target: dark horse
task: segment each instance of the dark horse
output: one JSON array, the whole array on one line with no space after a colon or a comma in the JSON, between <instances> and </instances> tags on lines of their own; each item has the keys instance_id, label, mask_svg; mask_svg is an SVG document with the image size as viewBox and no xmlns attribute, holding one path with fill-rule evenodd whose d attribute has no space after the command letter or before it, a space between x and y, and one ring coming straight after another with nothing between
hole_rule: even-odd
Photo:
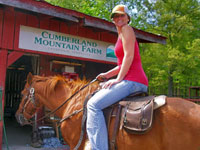
<instances>
[{"instance_id":1,"label":"dark horse","mask_svg":"<svg viewBox=\"0 0 200 150\"><path fill-rule=\"evenodd\" d=\"M144 135L131 134L125 131L123 128L119 130L118 135L117 133L116 143L119 150L128 150L132 149L139 150L200 150L200 106L192 102L179 98L167 98L167 104L160 108L155 111L152 129ZM53 110L58 107L68 98L74 93L86 84L87 82L79 80L77 81L69 81L63 78L58 76L50 77L32 76L30 73L27 78L27 82L23 91L22 92L23 96L18 110L16 113L16 117L19 123L23 125L26 124L29 119L34 116L35 112L37 112L38 108L45 105L47 107L51 110ZM61 125L61 129L62 135L64 139L69 145L71 150L73 149L78 142L81 130L81 126L82 112L79 113L64 121ZM94 91L98 88L98 83L94 83L89 86L80 92L55 113L58 117L63 118L73 113L74 111L82 109L85 97ZM30 95L31 88L34 88L34 102ZM115 118L113 118L111 124L109 128L113 128L113 123ZM84 141L80 148L82 150L84 146Z\"/></svg>"}]
</instances>

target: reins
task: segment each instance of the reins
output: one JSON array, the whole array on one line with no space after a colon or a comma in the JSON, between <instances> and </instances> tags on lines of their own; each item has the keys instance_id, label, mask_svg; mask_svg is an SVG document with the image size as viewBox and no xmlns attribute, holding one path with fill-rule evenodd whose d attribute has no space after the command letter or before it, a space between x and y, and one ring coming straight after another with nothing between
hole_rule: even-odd
<instances>
[{"instance_id":1,"label":"reins","mask_svg":"<svg viewBox=\"0 0 200 150\"><path fill-rule=\"evenodd\" d=\"M71 114L63 118L59 121L59 125L64 121L68 119L82 111L83 111L83 108L82 108L78 110L76 110Z\"/></svg>"},{"instance_id":2,"label":"reins","mask_svg":"<svg viewBox=\"0 0 200 150\"><path fill-rule=\"evenodd\" d=\"M74 96L87 87L91 84L97 81L99 79L96 78L94 79L87 84L82 87L82 88L77 91L67 99L58 107L52 111L42 117L35 121L36 122L40 121L44 119L52 114L53 114L58 110L65 104L74 97ZM76 111L70 115L62 119L62 121L67 120L65 119L69 118L74 115L77 114L77 113L83 111L81 110L83 109L79 110ZM33 124L33 121L30 121L29 124ZM60 123L62 122L60 121L59 121Z\"/></svg>"}]
</instances>

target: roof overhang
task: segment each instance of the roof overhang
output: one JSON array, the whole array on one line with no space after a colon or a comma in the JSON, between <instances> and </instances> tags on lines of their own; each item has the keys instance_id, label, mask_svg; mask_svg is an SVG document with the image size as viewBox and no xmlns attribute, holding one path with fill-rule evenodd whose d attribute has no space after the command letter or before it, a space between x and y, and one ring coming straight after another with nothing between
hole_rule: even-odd
<instances>
[{"instance_id":1,"label":"roof overhang","mask_svg":"<svg viewBox=\"0 0 200 150\"><path fill-rule=\"evenodd\" d=\"M22 9L34 12L43 14L52 16L60 18L66 20L76 22L78 23L79 21L77 18L70 15L62 12L58 12L57 10L50 9L47 7L41 7L38 5L33 5L30 3L28 3L24 1L24 2L20 0L0 0L0 4L1 4L13 7Z\"/></svg>"},{"instance_id":2,"label":"roof overhang","mask_svg":"<svg viewBox=\"0 0 200 150\"><path fill-rule=\"evenodd\" d=\"M147 32L134 28L133 28L136 35L136 38L140 40L141 43L155 43L166 44L166 37L161 36L157 35ZM103 23L105 22L100 22L95 20L91 20L86 18L84 20L84 26L94 27L105 30L112 32L117 33L117 30L114 24L112 22L110 25Z\"/></svg>"},{"instance_id":3,"label":"roof overhang","mask_svg":"<svg viewBox=\"0 0 200 150\"><path fill-rule=\"evenodd\" d=\"M78 23L83 26L91 27L93 28L100 29L105 32L106 31L111 32L117 35L117 31L114 24L112 22L106 21L106 20L91 16L72 10L63 8L56 6L54 6L42 0L0 0L0 4L10 6L16 8L34 12L37 13L43 14L54 17L73 22ZM144 43L155 43L166 44L166 37L154 34L147 32L134 28L133 28L135 32L137 38L139 42Z\"/></svg>"}]
</instances>

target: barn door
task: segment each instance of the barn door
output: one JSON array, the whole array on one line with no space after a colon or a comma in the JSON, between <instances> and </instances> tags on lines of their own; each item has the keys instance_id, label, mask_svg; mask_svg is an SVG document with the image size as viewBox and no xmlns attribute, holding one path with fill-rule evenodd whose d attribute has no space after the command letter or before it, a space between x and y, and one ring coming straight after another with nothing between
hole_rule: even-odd
<instances>
[{"instance_id":1,"label":"barn door","mask_svg":"<svg viewBox=\"0 0 200 150\"><path fill-rule=\"evenodd\" d=\"M34 74L38 74L39 69L39 57L35 56L23 56L20 58L14 63L10 66L8 67L6 77L5 96L5 105L4 110L5 117L14 117L15 113L18 108L21 98L21 92L24 88L25 82L26 84L26 79L29 72L31 72Z\"/></svg>"},{"instance_id":2,"label":"barn door","mask_svg":"<svg viewBox=\"0 0 200 150\"><path fill-rule=\"evenodd\" d=\"M5 108L4 106L5 112L4 111L5 117L10 117L14 116L15 113L18 107L20 101L21 93L21 92L24 87L25 82L24 82L26 78L27 73L22 70L12 69L8 69L7 71L6 80L5 97Z\"/></svg>"}]
</instances>

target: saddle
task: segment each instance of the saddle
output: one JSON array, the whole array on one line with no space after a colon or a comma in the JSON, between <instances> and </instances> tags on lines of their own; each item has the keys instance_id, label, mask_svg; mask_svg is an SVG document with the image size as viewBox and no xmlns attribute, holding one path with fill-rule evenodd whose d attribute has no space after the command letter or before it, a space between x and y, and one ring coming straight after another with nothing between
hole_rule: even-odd
<instances>
[{"instance_id":1,"label":"saddle","mask_svg":"<svg viewBox=\"0 0 200 150\"><path fill-rule=\"evenodd\" d=\"M166 96L157 96L159 97L152 96L148 96L148 94L143 92L138 92L128 96L119 102L112 105L104 109L103 111L105 118L108 130L110 125L111 119L113 117L115 117L114 127L112 130L112 135L110 135L111 139L109 139L109 144L110 150L117 150L116 146L115 141L117 134L118 128L122 129L123 128L128 132L132 134L143 134L150 130L152 125L153 117L153 110L158 108L162 106L166 103L165 98L166 100ZM77 150L81 144L83 137L85 128L86 116L87 116L86 107L87 102L92 95L89 95L86 99L84 104L84 108L82 122L82 129L80 138L78 143L74 149L75 150Z\"/></svg>"},{"instance_id":2,"label":"saddle","mask_svg":"<svg viewBox=\"0 0 200 150\"><path fill-rule=\"evenodd\" d=\"M123 126L128 132L137 133L139 134L147 131L151 128L153 115L153 102L154 96L137 96L135 97L129 97L119 103L122 107L122 122L121 126Z\"/></svg>"},{"instance_id":3,"label":"saddle","mask_svg":"<svg viewBox=\"0 0 200 150\"><path fill-rule=\"evenodd\" d=\"M153 117L153 110L158 108L164 105L166 102L165 100L166 96L157 96L159 97L152 96L148 96L148 94L143 92L137 92L139 93L132 94L125 98L121 101L105 109L104 110L104 115L106 120L107 126L108 128L110 125L110 121L112 117L115 117L115 123L112 133L110 141L110 149L112 150L117 149L115 146L115 141L118 129L122 129L123 128L128 132L132 134L144 134L151 129L152 125Z\"/></svg>"}]
</instances>

